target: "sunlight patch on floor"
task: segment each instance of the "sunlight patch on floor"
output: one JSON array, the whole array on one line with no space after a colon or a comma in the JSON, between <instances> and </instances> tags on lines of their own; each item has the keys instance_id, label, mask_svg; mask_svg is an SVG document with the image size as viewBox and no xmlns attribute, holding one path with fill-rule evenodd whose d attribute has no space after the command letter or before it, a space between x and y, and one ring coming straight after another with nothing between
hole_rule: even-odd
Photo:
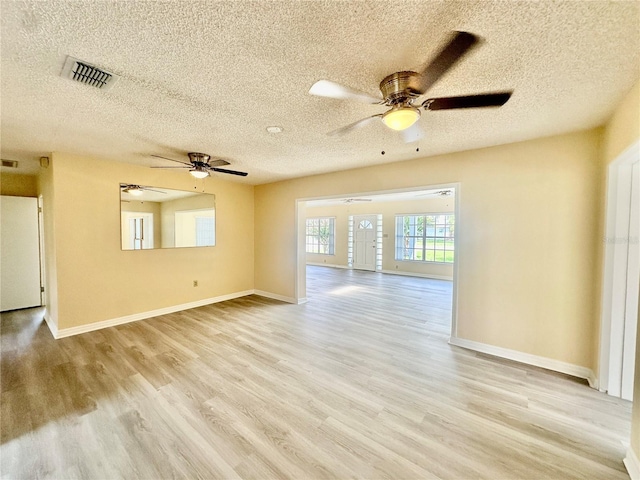
<instances>
[{"instance_id":1,"label":"sunlight patch on floor","mask_svg":"<svg viewBox=\"0 0 640 480\"><path fill-rule=\"evenodd\" d=\"M329 292L329 294L334 295L345 295L354 292L354 291L363 290L364 288L360 286L350 285L342 287L333 290Z\"/></svg>"}]
</instances>

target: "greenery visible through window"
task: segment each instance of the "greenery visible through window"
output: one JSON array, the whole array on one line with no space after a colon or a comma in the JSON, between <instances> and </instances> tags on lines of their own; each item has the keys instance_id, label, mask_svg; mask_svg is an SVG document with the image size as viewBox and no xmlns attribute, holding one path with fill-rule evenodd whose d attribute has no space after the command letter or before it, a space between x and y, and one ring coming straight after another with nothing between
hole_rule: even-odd
<instances>
[{"instance_id":1,"label":"greenery visible through window","mask_svg":"<svg viewBox=\"0 0 640 480\"><path fill-rule=\"evenodd\" d=\"M308 218L306 221L306 252L309 253L333 255L334 253L334 243L335 219L330 217L325 217L321 218Z\"/></svg>"},{"instance_id":2,"label":"greenery visible through window","mask_svg":"<svg viewBox=\"0 0 640 480\"><path fill-rule=\"evenodd\" d=\"M420 215L408 215L396 216L396 260L450 263L454 263L454 250L455 216L451 214L422 214Z\"/></svg>"}]
</instances>

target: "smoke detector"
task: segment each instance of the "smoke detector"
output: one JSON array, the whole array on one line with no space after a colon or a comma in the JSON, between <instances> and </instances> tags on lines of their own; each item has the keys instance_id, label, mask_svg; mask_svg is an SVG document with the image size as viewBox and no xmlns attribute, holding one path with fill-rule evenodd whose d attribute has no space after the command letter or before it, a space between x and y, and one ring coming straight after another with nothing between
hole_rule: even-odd
<instances>
[{"instance_id":1,"label":"smoke detector","mask_svg":"<svg viewBox=\"0 0 640 480\"><path fill-rule=\"evenodd\" d=\"M62 77L81 83L98 88L104 91L109 90L119 77L112 73L99 68L86 61L77 59L68 55L61 73Z\"/></svg>"}]
</instances>

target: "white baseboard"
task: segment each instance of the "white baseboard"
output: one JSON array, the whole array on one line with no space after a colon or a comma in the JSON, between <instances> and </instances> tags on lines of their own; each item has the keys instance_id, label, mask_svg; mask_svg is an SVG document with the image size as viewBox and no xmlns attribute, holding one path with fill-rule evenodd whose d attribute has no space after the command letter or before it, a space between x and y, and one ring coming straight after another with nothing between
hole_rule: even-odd
<instances>
[{"instance_id":1,"label":"white baseboard","mask_svg":"<svg viewBox=\"0 0 640 480\"><path fill-rule=\"evenodd\" d=\"M58 339L123 324L189 309L220 302L253 294L255 290L247 290L205 299L187 303L139 313L92 323L75 327L60 329L56 327L52 328L53 322L47 322L54 338ZM45 321L47 316L45 313Z\"/></svg>"},{"instance_id":2,"label":"white baseboard","mask_svg":"<svg viewBox=\"0 0 640 480\"><path fill-rule=\"evenodd\" d=\"M48 311L45 306L44 318L47 325L54 338L59 338L58 335L58 329L56 323L52 317L51 316L49 311Z\"/></svg>"},{"instance_id":3,"label":"white baseboard","mask_svg":"<svg viewBox=\"0 0 640 480\"><path fill-rule=\"evenodd\" d=\"M442 280L453 281L453 276L448 276L442 275L430 274L411 272L400 271L394 270L383 270L380 272L387 274L399 275L417 277L435 279Z\"/></svg>"},{"instance_id":4,"label":"white baseboard","mask_svg":"<svg viewBox=\"0 0 640 480\"><path fill-rule=\"evenodd\" d=\"M273 293L260 290L255 290L251 293L261 296L293 304L297 304L306 303L307 299L303 298L297 300L293 297L289 297L278 294Z\"/></svg>"},{"instance_id":5,"label":"white baseboard","mask_svg":"<svg viewBox=\"0 0 640 480\"><path fill-rule=\"evenodd\" d=\"M634 451L628 446L625 459L623 461L631 479L632 480L640 480L640 461Z\"/></svg>"},{"instance_id":6,"label":"white baseboard","mask_svg":"<svg viewBox=\"0 0 640 480\"><path fill-rule=\"evenodd\" d=\"M597 380L594 373L591 369L585 367L564 362L557 360L495 346L452 336L449 340L450 344L464 348L530 365L566 374L587 380L591 388L597 388Z\"/></svg>"},{"instance_id":7,"label":"white baseboard","mask_svg":"<svg viewBox=\"0 0 640 480\"><path fill-rule=\"evenodd\" d=\"M318 266L336 268L347 269L352 268L344 265L333 264L314 262L306 262L306 265Z\"/></svg>"},{"instance_id":8,"label":"white baseboard","mask_svg":"<svg viewBox=\"0 0 640 480\"><path fill-rule=\"evenodd\" d=\"M451 276L431 274L392 270L376 270L376 272L381 273L397 275L410 276L415 277L428 278L442 280L453 281L453 277ZM306 262L306 265L327 267L345 269L352 269L352 267L347 266L343 265L323 263L313 262Z\"/></svg>"}]
</instances>

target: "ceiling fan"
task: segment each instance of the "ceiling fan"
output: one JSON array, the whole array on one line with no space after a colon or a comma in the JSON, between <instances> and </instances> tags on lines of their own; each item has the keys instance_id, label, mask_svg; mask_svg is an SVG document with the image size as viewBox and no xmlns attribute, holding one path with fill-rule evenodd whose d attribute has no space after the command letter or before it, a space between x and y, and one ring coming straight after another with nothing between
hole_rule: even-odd
<instances>
[{"instance_id":1,"label":"ceiling fan","mask_svg":"<svg viewBox=\"0 0 640 480\"><path fill-rule=\"evenodd\" d=\"M188 152L189 162L186 162L157 155L150 155L153 157L172 161L183 164L182 166L153 166L150 168L189 168L189 173L196 178L205 178L209 176L211 171L241 176L247 176L247 173L238 171L220 168L218 167L229 165L230 163L223 159L217 159L211 160L211 156L207 154L194 152Z\"/></svg>"},{"instance_id":2,"label":"ceiling fan","mask_svg":"<svg viewBox=\"0 0 640 480\"><path fill-rule=\"evenodd\" d=\"M385 112L368 117L328 133L328 135L343 135L367 124L376 119L381 119L386 126L394 130L405 132L414 125L413 131L403 135L406 142L414 141L424 135L417 122L421 114L421 108L431 111L466 108L499 107L505 104L510 98L512 91L496 92L462 96L429 98L418 104L414 104L415 100L424 94L475 45L481 40L478 36L467 32L453 32L449 42L421 72L409 71L394 72L386 77L380 82L379 87L383 98L381 99L327 80L320 80L310 87L309 93L313 95L338 99L351 99L371 104L384 105L391 108Z\"/></svg>"},{"instance_id":3,"label":"ceiling fan","mask_svg":"<svg viewBox=\"0 0 640 480\"><path fill-rule=\"evenodd\" d=\"M439 196L443 197L452 195L453 194L453 190L449 189L444 189L446 190L432 191L434 192L423 193L416 196Z\"/></svg>"},{"instance_id":4,"label":"ceiling fan","mask_svg":"<svg viewBox=\"0 0 640 480\"><path fill-rule=\"evenodd\" d=\"M166 194L166 192L134 184L120 184L120 187L123 193L128 193L135 196L139 196L143 194L144 191L149 191L159 193Z\"/></svg>"},{"instance_id":5,"label":"ceiling fan","mask_svg":"<svg viewBox=\"0 0 640 480\"><path fill-rule=\"evenodd\" d=\"M347 198L342 200L344 204L345 203L348 204L356 202L368 202L372 201L372 199L366 198Z\"/></svg>"}]
</instances>

